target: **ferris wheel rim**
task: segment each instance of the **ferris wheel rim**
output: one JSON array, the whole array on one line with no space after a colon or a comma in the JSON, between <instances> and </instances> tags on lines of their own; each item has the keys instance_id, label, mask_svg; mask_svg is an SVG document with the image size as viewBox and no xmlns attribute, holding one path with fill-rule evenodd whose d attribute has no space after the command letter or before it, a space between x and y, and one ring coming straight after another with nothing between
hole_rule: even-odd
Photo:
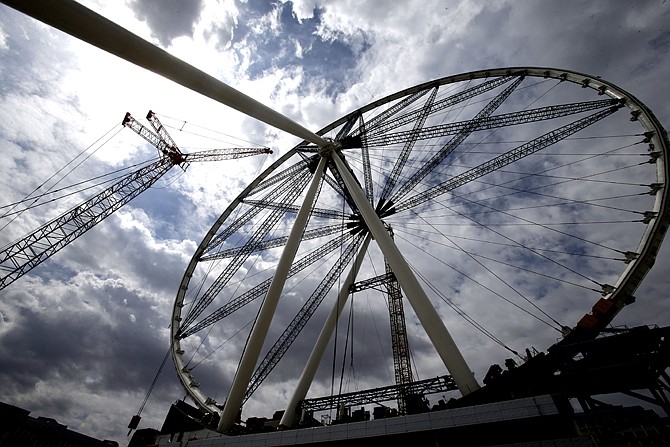
<instances>
[{"instance_id":1,"label":"ferris wheel rim","mask_svg":"<svg viewBox=\"0 0 670 447\"><path fill-rule=\"evenodd\" d=\"M428 88L469 80L479 80L495 76L514 75L522 74L527 76L550 78L573 83L579 85L583 88L595 90L601 94L619 100L651 135L651 143L660 154L656 161L658 182L664 186L669 174L668 165L665 161L669 144L665 131L653 114L643 103L629 93L613 84L598 77L566 70L538 67L513 67L474 71L445 77L410 87L373 102L346 115L321 129L315 134L322 136L344 124L355 116L372 110L380 105ZM172 355L179 379L191 398L200 406L212 412L221 411L213 400L202 393L182 358L179 335L179 325L185 294L194 271L205 249L221 226L246 196L281 165L296 155L307 142L303 141L280 157L239 194L220 216L203 239L190 262L182 279L173 310L171 332ZM632 260L611 291L603 293L604 297L615 302L619 309L627 304L646 274L652 266L670 220L667 203L668 199L667 189L662 186L660 193L656 197L651 221L639 244L640 249L637 258Z\"/></svg>"}]
</instances>

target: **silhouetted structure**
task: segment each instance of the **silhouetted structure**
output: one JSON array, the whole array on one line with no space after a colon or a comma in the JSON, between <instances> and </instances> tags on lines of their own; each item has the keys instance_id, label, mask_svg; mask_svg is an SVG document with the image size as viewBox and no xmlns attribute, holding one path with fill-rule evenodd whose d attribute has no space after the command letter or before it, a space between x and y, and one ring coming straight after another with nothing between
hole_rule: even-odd
<instances>
[{"instance_id":1,"label":"silhouetted structure","mask_svg":"<svg viewBox=\"0 0 670 447\"><path fill-rule=\"evenodd\" d=\"M446 445L458 439L461 445L525 445L608 446L615 445L638 446L670 446L670 432L667 370L670 366L670 327L661 328L639 327L598 338L584 337L580 340L574 337L556 344L545 353L531 354L523 365L507 361L504 368L493 364L482 389L459 399L441 400L430 408L426 399L424 410L400 417L386 407L374 407L373 419L363 406L394 398L393 390L384 388L305 402L301 408L324 410L328 404L339 403L337 419L329 424L318 424L312 417L298 429L274 431L270 420L251 418L224 436L211 429L216 425L209 415L181 401L172 406L161 431L146 429L137 431L131 442L132 447L163 445L176 441L188 441L190 446L244 447L262 444L289 445L355 446L397 442L421 445ZM617 406L604 403L597 396L612 393L625 394L656 405L666 413L665 417L640 406ZM579 402L584 412L575 413L570 400ZM443 377L445 388L452 388L449 381Z\"/></svg>"},{"instance_id":2,"label":"silhouetted structure","mask_svg":"<svg viewBox=\"0 0 670 447\"><path fill-rule=\"evenodd\" d=\"M100 440L68 429L66 425L58 423L55 419L46 417L31 417L29 411L0 401L0 447L119 447L118 441Z\"/></svg>"}]
</instances>

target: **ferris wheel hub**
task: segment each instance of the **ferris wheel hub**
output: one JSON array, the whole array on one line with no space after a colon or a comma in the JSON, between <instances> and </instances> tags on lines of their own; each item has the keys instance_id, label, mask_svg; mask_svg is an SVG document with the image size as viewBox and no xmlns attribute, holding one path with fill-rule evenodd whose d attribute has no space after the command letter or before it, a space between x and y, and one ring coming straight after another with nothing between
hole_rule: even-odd
<instances>
[{"instance_id":1,"label":"ferris wheel hub","mask_svg":"<svg viewBox=\"0 0 670 447\"><path fill-rule=\"evenodd\" d=\"M328 144L319 147L318 152L321 157L330 157L334 151L338 151L342 148L342 144L338 141L336 141L330 138L325 138Z\"/></svg>"}]
</instances>

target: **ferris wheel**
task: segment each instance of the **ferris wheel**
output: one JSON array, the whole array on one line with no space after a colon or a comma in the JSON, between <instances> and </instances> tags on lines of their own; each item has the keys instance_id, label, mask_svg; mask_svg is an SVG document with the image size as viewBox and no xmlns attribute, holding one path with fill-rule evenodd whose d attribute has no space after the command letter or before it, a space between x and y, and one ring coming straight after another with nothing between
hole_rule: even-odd
<instances>
[{"instance_id":1,"label":"ferris wheel","mask_svg":"<svg viewBox=\"0 0 670 447\"><path fill-rule=\"evenodd\" d=\"M197 70L71 1L55 5L9 1L4 2L90 43L305 140L285 153L259 176L225 209L201 242L185 272L174 305L171 322L171 352L182 386L202 410L220 415L219 429L225 431L234 423L242 405L249 401L296 343L312 350L308 358L289 357L301 379L289 394L282 425L294 425L296 403L304 399L335 333L344 322L347 335L369 335L364 324L362 332L351 315L356 306L387 308L396 381L411 382L417 346L431 345L431 356L442 361L427 374L446 369L463 396L476 391L483 372L469 367L473 347L490 346L515 355L527 346L510 346L507 340L522 332L539 341L596 337L634 297L634 293L653 264L669 222L667 202L668 136L650 110L632 95L599 77L553 68L518 67L483 70L439 79L397 92L350 113L315 133ZM239 359L233 368L211 381L204 369L224 359ZM405 314L403 302L412 308Z\"/></svg>"},{"instance_id":2,"label":"ferris wheel","mask_svg":"<svg viewBox=\"0 0 670 447\"><path fill-rule=\"evenodd\" d=\"M473 72L439 79L398 92L352 112L316 133L333 144L323 147L305 141L292 148L250 184L220 216L200 244L185 273L174 306L172 322L172 353L179 378L190 396L206 411L221 413L223 430L296 342L305 345L300 331L311 326L323 328L310 357L297 360L307 364L282 422L293 423L290 409L304 397L335 328L349 298L355 307L360 301L384 303L390 308L392 284L397 284L412 309L412 329L422 325L463 395L479 387L466 362L469 356L452 339L479 337L509 351L526 348L506 346L505 334L489 330L503 321L547 340L571 334L595 334L609 324L620 309L634 300L632 295L651 266L668 224L666 178L667 135L650 111L633 96L601 78L550 68L517 67ZM226 344L220 355L241 358L223 409L206 393L194 367L204 362L216 363L217 349ZM467 336L453 338L446 329L451 314L467 321Z\"/></svg>"}]
</instances>

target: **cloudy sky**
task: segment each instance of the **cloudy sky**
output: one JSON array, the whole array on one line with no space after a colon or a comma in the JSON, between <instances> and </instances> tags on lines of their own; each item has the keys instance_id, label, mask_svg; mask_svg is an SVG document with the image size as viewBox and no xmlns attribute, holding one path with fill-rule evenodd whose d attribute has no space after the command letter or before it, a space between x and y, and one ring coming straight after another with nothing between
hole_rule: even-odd
<instances>
[{"instance_id":1,"label":"cloudy sky","mask_svg":"<svg viewBox=\"0 0 670 447\"><path fill-rule=\"evenodd\" d=\"M117 171L155 156L155 151L137 135L119 125L126 111L142 121L149 108L157 113L183 151L220 147L272 147L272 155L192 166L185 172L175 169L144 194L0 293L0 400L32 411L34 416L50 416L80 432L125 443L126 424L141 405L168 348L170 314L180 279L201 239L219 215L254 177L301 140L250 118L0 5L0 182L2 205L19 202L38 188L56 190L78 181ZM556 67L599 76L634 94L652 110L666 128L670 123L667 78L670 71L670 7L666 0L593 2L445 1L191 1L128 0L124 3L87 0L81 3L167 51L315 131L356 108L401 89L436 78L474 70L510 66ZM637 303L620 313L617 325L670 324L669 281L670 249L665 245L655 266L636 293ZM18 214L5 207L0 242L7 244L79 202L76 195ZM143 412L141 427L159 427L171 403L185 395L168 362ZM261 405L267 417L283 405L279 399ZM86 159L61 185L58 177ZM484 359L467 359L480 366L492 363Z\"/></svg>"}]
</instances>

